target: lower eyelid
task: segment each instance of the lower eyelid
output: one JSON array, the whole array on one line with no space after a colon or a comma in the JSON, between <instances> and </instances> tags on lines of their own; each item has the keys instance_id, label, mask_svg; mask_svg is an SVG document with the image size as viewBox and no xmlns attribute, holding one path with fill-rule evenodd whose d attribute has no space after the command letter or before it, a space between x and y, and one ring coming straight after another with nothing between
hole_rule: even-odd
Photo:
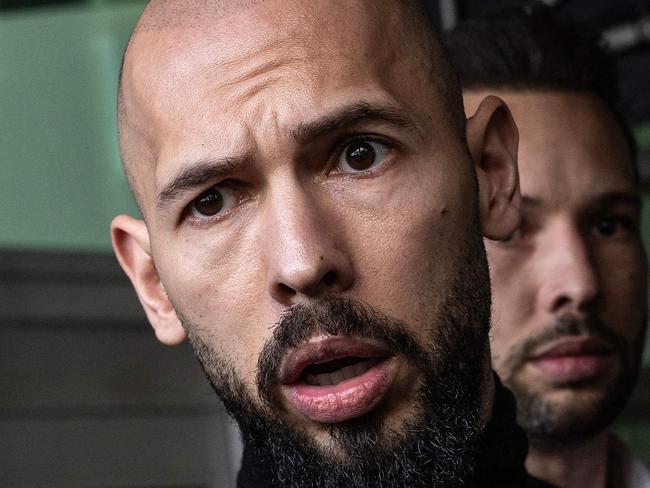
<instances>
[{"instance_id":1,"label":"lower eyelid","mask_svg":"<svg viewBox=\"0 0 650 488\"><path fill-rule=\"evenodd\" d=\"M370 169L364 171L354 172L344 172L340 170L336 171L333 175L346 178L360 179L373 177L381 174L386 171L390 169L393 164L393 159L389 155L386 160L374 167Z\"/></svg>"}]
</instances>

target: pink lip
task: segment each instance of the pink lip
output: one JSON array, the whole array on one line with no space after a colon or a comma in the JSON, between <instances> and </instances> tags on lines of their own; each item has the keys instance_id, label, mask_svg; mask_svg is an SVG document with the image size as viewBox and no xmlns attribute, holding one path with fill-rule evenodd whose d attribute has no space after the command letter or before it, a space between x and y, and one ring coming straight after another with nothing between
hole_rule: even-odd
<instances>
[{"instance_id":1,"label":"pink lip","mask_svg":"<svg viewBox=\"0 0 650 488\"><path fill-rule=\"evenodd\" d=\"M334 423L346 421L366 414L375 408L385 397L394 381L398 368L397 361L386 348L366 339L342 336L321 336L293 350L287 357L283 363L281 371L282 392L290 403L301 413L313 421L324 423ZM344 381L336 385L322 386L310 385L301 380L301 374L307 366L350 356L364 358L374 358L377 362L364 374Z\"/></svg>"},{"instance_id":2,"label":"pink lip","mask_svg":"<svg viewBox=\"0 0 650 488\"><path fill-rule=\"evenodd\" d=\"M583 336L562 339L549 344L538 351L531 358L532 365L544 376L552 382L569 382L582 381L594 378L606 371L611 364L612 356L612 348L605 344L592 338Z\"/></svg>"}]
</instances>

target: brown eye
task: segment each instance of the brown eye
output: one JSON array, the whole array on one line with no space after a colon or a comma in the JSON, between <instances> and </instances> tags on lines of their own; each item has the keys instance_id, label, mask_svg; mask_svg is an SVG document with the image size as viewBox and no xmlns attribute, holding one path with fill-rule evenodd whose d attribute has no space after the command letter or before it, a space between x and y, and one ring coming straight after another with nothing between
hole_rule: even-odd
<instances>
[{"instance_id":1,"label":"brown eye","mask_svg":"<svg viewBox=\"0 0 650 488\"><path fill-rule=\"evenodd\" d=\"M617 231L618 227L618 222L613 219L603 219L597 223L597 230L600 234L608 236L613 234Z\"/></svg>"},{"instance_id":2,"label":"brown eye","mask_svg":"<svg viewBox=\"0 0 650 488\"><path fill-rule=\"evenodd\" d=\"M624 231L634 229L634 225L628 218L612 216L614 217L609 217L598 220L595 225L595 232L602 236L608 237L617 235Z\"/></svg>"},{"instance_id":3,"label":"brown eye","mask_svg":"<svg viewBox=\"0 0 650 488\"><path fill-rule=\"evenodd\" d=\"M384 161L389 149L386 145L376 141L369 141L356 141L346 146L339 160L339 167L342 172L347 173L357 173L367 171L382 163Z\"/></svg>"},{"instance_id":4,"label":"brown eye","mask_svg":"<svg viewBox=\"0 0 650 488\"><path fill-rule=\"evenodd\" d=\"M213 187L206 191L196 198L191 205L191 210L195 217L208 217L216 215L222 210L224 203L224 199L220 190L215 187Z\"/></svg>"}]
</instances>

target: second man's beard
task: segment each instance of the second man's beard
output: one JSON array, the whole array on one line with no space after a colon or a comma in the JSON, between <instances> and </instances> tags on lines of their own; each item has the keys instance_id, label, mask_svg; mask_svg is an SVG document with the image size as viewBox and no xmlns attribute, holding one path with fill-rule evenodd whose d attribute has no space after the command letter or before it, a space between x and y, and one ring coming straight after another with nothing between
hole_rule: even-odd
<instances>
[{"instance_id":1,"label":"second man's beard","mask_svg":"<svg viewBox=\"0 0 650 488\"><path fill-rule=\"evenodd\" d=\"M557 318L554 324L543 332L519 345L509 356L504 366L505 371L499 370L506 386L512 390L517 402L517 420L526 432L533 446L539 449L549 449L556 450L558 446L575 446L587 441L610 426L623 409L632 392L638 373L641 350L634 351L624 337L595 317L590 316L580 319L571 315L566 315ZM619 365L617 374L609 378L607 383L599 384L595 380L568 384L562 387L568 393L565 400L552 400L548 392L540 391L523 380L518 380L516 374L523 366L530 351L546 343L566 336L588 335L597 338L611 346Z\"/></svg>"}]
</instances>

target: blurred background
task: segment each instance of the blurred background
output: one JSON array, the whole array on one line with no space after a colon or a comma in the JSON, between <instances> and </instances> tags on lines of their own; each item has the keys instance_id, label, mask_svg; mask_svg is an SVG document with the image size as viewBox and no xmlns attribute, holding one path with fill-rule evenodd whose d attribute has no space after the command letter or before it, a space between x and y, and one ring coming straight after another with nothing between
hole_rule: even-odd
<instances>
[{"instance_id":1,"label":"blurred background","mask_svg":"<svg viewBox=\"0 0 650 488\"><path fill-rule=\"evenodd\" d=\"M111 254L108 229L111 218L118 213L138 214L123 177L116 143L115 102L119 65L128 34L146 2L135 0L0 0L0 487L215 487L232 486L240 454L236 429L230 424L186 345L170 349L157 343L129 285ZM646 207L650 196L650 0L572 0L556 3L603 32L619 59L625 113L641 146L641 169ZM650 462L650 356L647 352L637 392L615 429L646 462ZM428 0L431 13L440 26L447 29L463 18L501 8L516 1L456 0ZM644 213L644 236L650 244L650 216Z\"/></svg>"}]
</instances>

